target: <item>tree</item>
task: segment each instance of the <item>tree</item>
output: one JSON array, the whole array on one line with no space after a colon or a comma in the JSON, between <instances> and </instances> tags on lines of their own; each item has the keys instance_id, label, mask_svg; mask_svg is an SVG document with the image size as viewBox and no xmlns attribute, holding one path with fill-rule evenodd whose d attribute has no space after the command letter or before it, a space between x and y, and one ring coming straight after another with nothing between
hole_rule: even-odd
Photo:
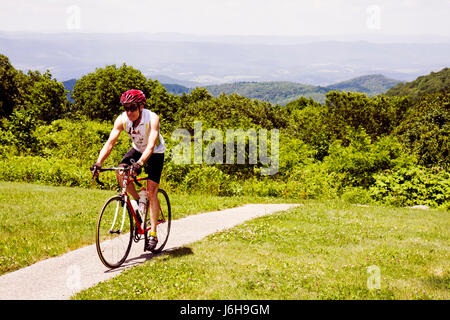
<instances>
[{"instance_id":1,"label":"tree","mask_svg":"<svg viewBox=\"0 0 450 320\"><path fill-rule=\"evenodd\" d=\"M12 113L14 108L18 102L20 96L19 89L17 85L17 80L18 72L11 64L9 60L6 56L0 54L0 117L6 118Z\"/></svg>"},{"instance_id":2,"label":"tree","mask_svg":"<svg viewBox=\"0 0 450 320\"><path fill-rule=\"evenodd\" d=\"M313 104L308 104L305 106L298 104L289 105L290 111L289 124L286 130L290 135L307 143L313 147L316 152L314 156L316 160L322 160L328 153L328 148L331 143L332 135L327 125L327 108L320 104L317 103ZM304 101L303 99L299 99L299 102Z\"/></svg>"},{"instance_id":3,"label":"tree","mask_svg":"<svg viewBox=\"0 0 450 320\"><path fill-rule=\"evenodd\" d=\"M185 105L186 105L199 101L208 100L212 100L214 97L209 92L206 88L202 88L196 87L196 88L189 93L190 94L183 93L181 97L181 103Z\"/></svg>"},{"instance_id":4,"label":"tree","mask_svg":"<svg viewBox=\"0 0 450 320\"><path fill-rule=\"evenodd\" d=\"M419 164L426 166L441 166L448 169L450 167L449 160L450 143L449 139L450 125L450 92L445 93L438 93L430 95L424 95L412 108L407 116L394 132L407 148L408 152L414 153L417 156Z\"/></svg>"},{"instance_id":5,"label":"tree","mask_svg":"<svg viewBox=\"0 0 450 320\"><path fill-rule=\"evenodd\" d=\"M123 92L132 89L138 89L143 91L147 98L147 103L148 107L158 113L161 112L170 114L173 110L170 104L172 101L164 87L157 81L147 80L145 76L138 70L130 66L124 64L118 69L115 65L110 65L103 68L97 68L95 72L86 75L76 82L73 92L72 97L75 101L74 110L91 119L108 120L110 121L114 119L123 111L120 102L120 98Z\"/></svg>"},{"instance_id":6,"label":"tree","mask_svg":"<svg viewBox=\"0 0 450 320\"><path fill-rule=\"evenodd\" d=\"M42 74L38 71L29 71L24 85L23 83L24 91L24 109L29 111L33 110L33 114L37 120L41 120L47 123L51 122L54 120L62 118L69 102L63 84L53 79L48 69L46 73Z\"/></svg>"},{"instance_id":7,"label":"tree","mask_svg":"<svg viewBox=\"0 0 450 320\"><path fill-rule=\"evenodd\" d=\"M42 120L48 123L55 119L61 118L68 102L65 90L63 84L56 81L48 71L42 75L39 71L28 71L27 75L20 71L16 70L10 63L8 58L4 55L0 55L0 107L1 117L7 118L13 114L13 112L20 109L26 112L30 112L38 120Z\"/></svg>"},{"instance_id":8,"label":"tree","mask_svg":"<svg viewBox=\"0 0 450 320\"><path fill-rule=\"evenodd\" d=\"M318 107L322 105L311 98L307 98L302 96L295 100L290 102L286 104L286 110L291 114L294 110L303 109L307 107L308 106L316 106Z\"/></svg>"},{"instance_id":9,"label":"tree","mask_svg":"<svg viewBox=\"0 0 450 320\"><path fill-rule=\"evenodd\" d=\"M326 96L327 115L325 118L328 128L333 134L336 139L342 139L344 142L348 140L345 135L347 126L357 129L361 127L374 140L382 136L390 134L395 127L400 123L409 108L410 104L407 98L378 96L370 99L366 94L358 93L330 91Z\"/></svg>"},{"instance_id":10,"label":"tree","mask_svg":"<svg viewBox=\"0 0 450 320\"><path fill-rule=\"evenodd\" d=\"M159 116L160 120L160 128L163 133L171 132L174 128L175 121L178 111L180 107L180 98L175 95L168 94L166 89L160 84L158 80L153 80L149 79L146 81L144 93L146 94L147 102L147 108L153 111Z\"/></svg>"},{"instance_id":11,"label":"tree","mask_svg":"<svg viewBox=\"0 0 450 320\"><path fill-rule=\"evenodd\" d=\"M181 106L177 115L177 125L184 128L193 129L193 123L197 120L203 122L204 127L220 128L224 129L233 128L262 128L269 129L286 127L288 120L288 114L284 107L278 106L273 106L268 102L247 98L237 94L232 94L228 95L222 94L218 97L211 96L205 88L197 88L188 95L181 96Z\"/></svg>"}]
</instances>

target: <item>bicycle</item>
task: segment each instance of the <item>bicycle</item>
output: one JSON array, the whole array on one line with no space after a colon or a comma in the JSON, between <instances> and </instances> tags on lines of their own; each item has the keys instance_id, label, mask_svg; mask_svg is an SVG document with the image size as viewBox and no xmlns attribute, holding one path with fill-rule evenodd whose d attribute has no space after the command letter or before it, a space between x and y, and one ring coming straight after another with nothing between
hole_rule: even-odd
<instances>
[{"instance_id":1,"label":"bicycle","mask_svg":"<svg viewBox=\"0 0 450 320\"><path fill-rule=\"evenodd\" d=\"M97 252L102 263L109 268L116 268L121 266L128 256L133 241L137 243L143 238L147 241L151 227L149 219L147 219L149 211L149 201L147 198L146 210L142 218L134 209L130 201L130 197L126 191L128 183L134 183L142 188L142 184L138 182L149 178L137 178L133 176L133 170L131 166L124 167L113 167L96 169L93 174L93 180L97 172L110 171L115 171L123 175L123 185L119 194L113 196L106 200L98 216L96 227L96 244ZM158 239L158 244L151 252L155 254L161 252L168 240L171 224L171 208L169 198L167 192L159 188L158 195L160 206L157 229ZM96 181L99 185L104 186L97 175Z\"/></svg>"}]
</instances>

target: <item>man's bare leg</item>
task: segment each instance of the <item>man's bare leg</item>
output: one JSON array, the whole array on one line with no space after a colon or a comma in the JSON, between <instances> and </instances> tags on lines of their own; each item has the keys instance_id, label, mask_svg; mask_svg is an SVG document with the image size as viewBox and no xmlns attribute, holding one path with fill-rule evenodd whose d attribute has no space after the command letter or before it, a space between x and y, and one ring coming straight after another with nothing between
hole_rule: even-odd
<instances>
[{"instance_id":1,"label":"man's bare leg","mask_svg":"<svg viewBox=\"0 0 450 320\"><path fill-rule=\"evenodd\" d=\"M130 182L127 186L127 187L126 191L137 201L139 201L139 195L137 191L136 190L134 183L132 183ZM116 176L120 186L123 187L123 176L117 172L116 171ZM122 166L124 165L119 165Z\"/></svg>"},{"instance_id":2,"label":"man's bare leg","mask_svg":"<svg viewBox=\"0 0 450 320\"><path fill-rule=\"evenodd\" d=\"M151 229L149 233L151 235L145 245L145 250L150 250L154 249L157 243L157 224L159 215L160 207L159 201L157 196L159 184L149 179L147 183L147 188L149 203L149 213L150 217Z\"/></svg>"},{"instance_id":3,"label":"man's bare leg","mask_svg":"<svg viewBox=\"0 0 450 320\"><path fill-rule=\"evenodd\" d=\"M159 184L151 180L148 180L147 184L147 188L149 203L149 208L151 227L151 232L152 232L156 233L157 229L157 225L160 208L160 206L159 201L157 196Z\"/></svg>"}]
</instances>

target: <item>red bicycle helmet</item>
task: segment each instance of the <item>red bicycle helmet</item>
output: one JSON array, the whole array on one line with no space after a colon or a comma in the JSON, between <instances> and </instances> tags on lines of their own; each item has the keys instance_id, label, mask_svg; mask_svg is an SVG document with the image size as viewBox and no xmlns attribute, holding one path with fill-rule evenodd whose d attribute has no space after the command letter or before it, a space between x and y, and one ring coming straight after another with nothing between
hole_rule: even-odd
<instances>
[{"instance_id":1,"label":"red bicycle helmet","mask_svg":"<svg viewBox=\"0 0 450 320\"><path fill-rule=\"evenodd\" d=\"M145 104L146 102L146 98L144 94L141 90L132 89L123 93L120 99L120 103L122 104L129 103L141 103Z\"/></svg>"}]
</instances>

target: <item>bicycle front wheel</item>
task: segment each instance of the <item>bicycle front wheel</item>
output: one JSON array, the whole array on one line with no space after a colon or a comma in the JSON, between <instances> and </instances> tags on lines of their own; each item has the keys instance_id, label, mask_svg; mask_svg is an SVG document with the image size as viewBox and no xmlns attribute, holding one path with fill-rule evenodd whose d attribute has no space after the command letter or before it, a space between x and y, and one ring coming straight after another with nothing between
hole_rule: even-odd
<instances>
[{"instance_id":1,"label":"bicycle front wheel","mask_svg":"<svg viewBox=\"0 0 450 320\"><path fill-rule=\"evenodd\" d=\"M123 264L130 251L133 237L133 220L128 205L120 195L117 195L110 198L106 201L99 214L96 227L96 246L99 257L102 263L109 268L116 268Z\"/></svg>"}]
</instances>

